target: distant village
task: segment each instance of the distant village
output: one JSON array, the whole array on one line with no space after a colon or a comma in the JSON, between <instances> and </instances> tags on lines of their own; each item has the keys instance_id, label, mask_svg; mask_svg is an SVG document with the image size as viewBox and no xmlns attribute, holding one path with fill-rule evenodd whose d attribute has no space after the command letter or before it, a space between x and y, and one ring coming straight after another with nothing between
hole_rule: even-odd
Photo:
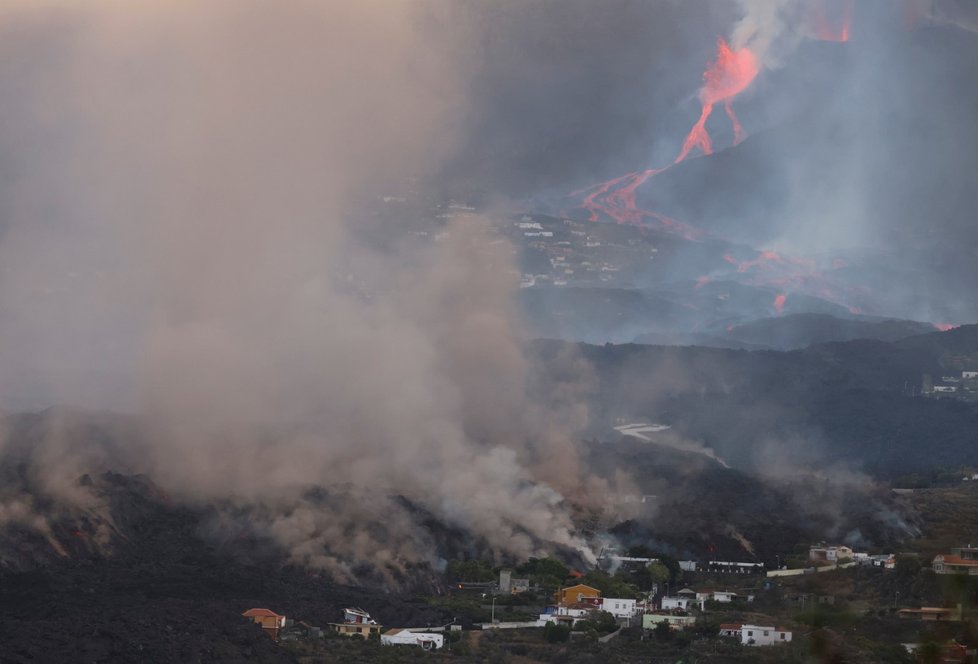
<instances>
[{"instance_id":1,"label":"distant village","mask_svg":"<svg viewBox=\"0 0 978 664\"><path fill-rule=\"evenodd\" d=\"M314 642L338 637L374 641L383 646L400 646L428 651L467 652L467 634L488 633L539 634L542 642L553 644L584 640L607 645L623 633L639 634L640 640L656 641L687 632L696 632L700 637L742 648L785 648L811 631L811 625L792 618L793 612L831 609L838 599L834 594L805 592L778 584L793 578L818 577L831 572L855 568L878 569L883 575L896 574L901 565L922 565L912 554L864 553L842 544L815 543L811 546L803 563L800 556L771 568L756 562L713 560L678 560L640 555L611 548L601 551L595 570L585 573L566 568L553 559L533 560L518 568L531 572L522 577L509 567L495 570L492 580L484 579L489 568L477 561L457 563L452 572L479 577L456 580L441 593L459 606L468 605L488 609L488 620L476 621L458 616L445 625L383 626L361 607L348 607L333 621L320 627L261 606L248 609L241 614L278 643ZM892 606L889 611L901 621L951 624L965 620L970 609L959 604L952 606ZM962 546L937 556L929 563L934 575L978 576L978 547ZM905 655L919 661L976 662L976 650L951 640L940 645L941 660L926 659L920 642L901 643ZM649 591L634 592L635 587L619 582L630 575L643 574L654 580ZM547 579L564 581L552 587ZM548 600L543 606L535 606L540 599Z\"/></svg>"},{"instance_id":2,"label":"distant village","mask_svg":"<svg viewBox=\"0 0 978 664\"><path fill-rule=\"evenodd\" d=\"M922 395L934 398L955 398L960 400L978 402L978 370L963 370L958 374L940 376L940 380L935 380L930 376L924 376L922 383Z\"/></svg>"}]
</instances>

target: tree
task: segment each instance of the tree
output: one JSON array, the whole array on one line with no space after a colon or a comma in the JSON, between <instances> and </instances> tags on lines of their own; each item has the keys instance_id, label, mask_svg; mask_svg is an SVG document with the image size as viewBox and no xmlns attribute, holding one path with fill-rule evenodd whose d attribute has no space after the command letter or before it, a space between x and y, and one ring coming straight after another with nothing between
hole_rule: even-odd
<instances>
[{"instance_id":1,"label":"tree","mask_svg":"<svg viewBox=\"0 0 978 664\"><path fill-rule=\"evenodd\" d=\"M585 576L580 579L581 583L591 586L601 591L602 595L606 597L635 598L637 594L637 590L629 581L625 574L619 571L614 577L603 571L595 569L588 572Z\"/></svg>"},{"instance_id":2,"label":"tree","mask_svg":"<svg viewBox=\"0 0 978 664\"><path fill-rule=\"evenodd\" d=\"M619 627L616 619L611 613L604 611L600 611L587 620L579 621L575 627L576 630L585 631L593 630L599 634L607 634L616 631Z\"/></svg>"},{"instance_id":3,"label":"tree","mask_svg":"<svg viewBox=\"0 0 978 664\"><path fill-rule=\"evenodd\" d=\"M661 584L671 580L673 577L668 567L660 561L659 561L648 564L647 568L649 576L653 582Z\"/></svg>"},{"instance_id":4,"label":"tree","mask_svg":"<svg viewBox=\"0 0 978 664\"><path fill-rule=\"evenodd\" d=\"M549 622L544 627L544 638L549 643L557 643L566 642L569 640L571 631L570 627Z\"/></svg>"}]
</instances>

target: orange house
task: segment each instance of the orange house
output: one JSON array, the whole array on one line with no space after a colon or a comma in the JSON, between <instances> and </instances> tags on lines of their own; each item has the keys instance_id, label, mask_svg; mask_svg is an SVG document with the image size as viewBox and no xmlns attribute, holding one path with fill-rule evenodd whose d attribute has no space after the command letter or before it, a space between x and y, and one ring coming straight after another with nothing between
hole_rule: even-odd
<instances>
[{"instance_id":1,"label":"orange house","mask_svg":"<svg viewBox=\"0 0 978 664\"><path fill-rule=\"evenodd\" d=\"M594 599L600 597L600 591L592 587L582 584L578 584L570 587L558 590L556 594L556 603L561 606L569 606L582 603L589 599Z\"/></svg>"},{"instance_id":2,"label":"orange house","mask_svg":"<svg viewBox=\"0 0 978 664\"><path fill-rule=\"evenodd\" d=\"M286 616L277 614L269 609L261 608L252 608L241 615L250 619L255 623L261 626L264 632L277 639L279 629L285 627Z\"/></svg>"}]
</instances>

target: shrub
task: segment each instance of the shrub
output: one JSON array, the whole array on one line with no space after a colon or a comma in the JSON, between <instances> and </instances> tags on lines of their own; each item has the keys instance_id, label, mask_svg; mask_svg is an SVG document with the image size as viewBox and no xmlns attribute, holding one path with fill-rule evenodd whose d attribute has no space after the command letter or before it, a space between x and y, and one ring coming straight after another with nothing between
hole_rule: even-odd
<instances>
[{"instance_id":1,"label":"shrub","mask_svg":"<svg viewBox=\"0 0 978 664\"><path fill-rule=\"evenodd\" d=\"M570 627L554 624L556 623L547 623L544 628L544 638L549 643L560 643L569 641L571 631Z\"/></svg>"}]
</instances>

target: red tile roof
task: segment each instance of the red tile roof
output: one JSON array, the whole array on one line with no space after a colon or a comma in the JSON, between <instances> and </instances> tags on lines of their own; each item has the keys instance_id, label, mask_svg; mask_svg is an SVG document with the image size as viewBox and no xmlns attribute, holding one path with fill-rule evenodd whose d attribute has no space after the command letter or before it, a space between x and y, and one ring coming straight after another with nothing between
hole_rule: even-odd
<instances>
[{"instance_id":1,"label":"red tile roof","mask_svg":"<svg viewBox=\"0 0 978 664\"><path fill-rule=\"evenodd\" d=\"M280 617L279 615L272 611L268 609L264 608L252 608L242 614L242 616L247 617Z\"/></svg>"},{"instance_id":2,"label":"red tile roof","mask_svg":"<svg viewBox=\"0 0 978 664\"><path fill-rule=\"evenodd\" d=\"M724 624L720 624L720 630L738 630L743 626L740 624L722 623Z\"/></svg>"}]
</instances>

